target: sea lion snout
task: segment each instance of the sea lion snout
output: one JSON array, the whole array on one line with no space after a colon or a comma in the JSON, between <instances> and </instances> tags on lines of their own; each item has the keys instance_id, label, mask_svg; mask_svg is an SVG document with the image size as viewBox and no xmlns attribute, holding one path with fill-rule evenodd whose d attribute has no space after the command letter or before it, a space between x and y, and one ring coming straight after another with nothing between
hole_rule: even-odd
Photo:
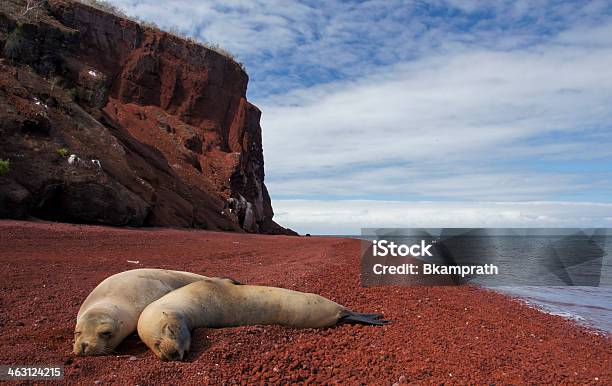
<instances>
[{"instance_id":1,"label":"sea lion snout","mask_svg":"<svg viewBox=\"0 0 612 386\"><path fill-rule=\"evenodd\" d=\"M87 341L80 340L74 343L73 352L78 356L97 355L95 345L92 345Z\"/></svg>"},{"instance_id":2,"label":"sea lion snout","mask_svg":"<svg viewBox=\"0 0 612 386\"><path fill-rule=\"evenodd\" d=\"M183 358L183 353L178 350L172 350L168 352L162 352L160 356L160 358L164 361L181 361Z\"/></svg>"},{"instance_id":3,"label":"sea lion snout","mask_svg":"<svg viewBox=\"0 0 612 386\"><path fill-rule=\"evenodd\" d=\"M166 336L161 338L158 342L155 342L151 348L154 353L163 361L181 361L188 350L190 342L189 336L176 336L170 337Z\"/></svg>"}]
</instances>

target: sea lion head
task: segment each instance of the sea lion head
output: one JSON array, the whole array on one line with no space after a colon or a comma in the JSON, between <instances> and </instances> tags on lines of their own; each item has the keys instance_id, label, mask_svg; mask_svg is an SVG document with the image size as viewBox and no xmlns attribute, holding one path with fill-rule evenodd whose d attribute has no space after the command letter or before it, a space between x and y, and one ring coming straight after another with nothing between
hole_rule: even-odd
<instances>
[{"instance_id":1,"label":"sea lion head","mask_svg":"<svg viewBox=\"0 0 612 386\"><path fill-rule=\"evenodd\" d=\"M191 341L191 334L183 318L179 314L171 312L162 312L158 318L148 319L152 324L146 329L150 332L147 337L143 339L147 345L158 357L164 361L180 361L189 350Z\"/></svg>"},{"instance_id":2,"label":"sea lion head","mask_svg":"<svg viewBox=\"0 0 612 386\"><path fill-rule=\"evenodd\" d=\"M121 334L122 321L119 320L110 313L103 310L91 310L79 318L75 327L74 336L74 345L73 350L75 354L80 356L99 355L104 355L109 353L116 348L123 338Z\"/></svg>"}]
</instances>

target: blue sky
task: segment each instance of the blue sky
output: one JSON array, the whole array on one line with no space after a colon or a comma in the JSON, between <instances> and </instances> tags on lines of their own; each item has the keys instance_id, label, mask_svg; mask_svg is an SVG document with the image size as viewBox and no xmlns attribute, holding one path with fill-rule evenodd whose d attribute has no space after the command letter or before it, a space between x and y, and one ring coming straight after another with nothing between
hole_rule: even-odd
<instances>
[{"instance_id":1,"label":"blue sky","mask_svg":"<svg viewBox=\"0 0 612 386\"><path fill-rule=\"evenodd\" d=\"M261 108L267 182L278 222L304 233L357 233L361 227L402 226L612 226L612 5L609 1L575 2L543 1L303 1L200 1L112 0L129 14L155 22L163 28L176 28L198 39L217 43L234 53L246 66L250 76L248 98Z\"/></svg>"}]
</instances>

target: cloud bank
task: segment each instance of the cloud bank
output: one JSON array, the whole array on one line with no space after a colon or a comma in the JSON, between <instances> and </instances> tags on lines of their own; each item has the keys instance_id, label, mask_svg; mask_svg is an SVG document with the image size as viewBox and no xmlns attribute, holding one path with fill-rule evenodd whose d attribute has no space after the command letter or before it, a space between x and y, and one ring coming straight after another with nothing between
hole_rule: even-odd
<instances>
[{"instance_id":1,"label":"cloud bank","mask_svg":"<svg viewBox=\"0 0 612 386\"><path fill-rule=\"evenodd\" d=\"M612 204L567 202L420 202L365 200L320 201L301 200L275 200L276 221L305 233L318 234L359 235L361 228L398 228L402 227L427 228L453 227L457 228L490 227L504 228L509 227L521 228L530 227L595 227L612 228Z\"/></svg>"}]
</instances>

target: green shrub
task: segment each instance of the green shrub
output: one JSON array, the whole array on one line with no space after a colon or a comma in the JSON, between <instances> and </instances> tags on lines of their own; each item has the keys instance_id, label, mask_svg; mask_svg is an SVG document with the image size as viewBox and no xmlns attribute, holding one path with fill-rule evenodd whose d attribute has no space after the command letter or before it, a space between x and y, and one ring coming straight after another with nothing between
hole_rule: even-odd
<instances>
[{"instance_id":1,"label":"green shrub","mask_svg":"<svg viewBox=\"0 0 612 386\"><path fill-rule=\"evenodd\" d=\"M57 150L58 155L63 158L65 158L68 154L69 152L67 148L63 147Z\"/></svg>"},{"instance_id":2,"label":"green shrub","mask_svg":"<svg viewBox=\"0 0 612 386\"><path fill-rule=\"evenodd\" d=\"M76 101L77 97L77 90L75 88L71 88L68 92L70 98L74 101Z\"/></svg>"},{"instance_id":3,"label":"green shrub","mask_svg":"<svg viewBox=\"0 0 612 386\"><path fill-rule=\"evenodd\" d=\"M6 159L0 159L0 176L4 176L8 174L10 170L10 160Z\"/></svg>"}]
</instances>

